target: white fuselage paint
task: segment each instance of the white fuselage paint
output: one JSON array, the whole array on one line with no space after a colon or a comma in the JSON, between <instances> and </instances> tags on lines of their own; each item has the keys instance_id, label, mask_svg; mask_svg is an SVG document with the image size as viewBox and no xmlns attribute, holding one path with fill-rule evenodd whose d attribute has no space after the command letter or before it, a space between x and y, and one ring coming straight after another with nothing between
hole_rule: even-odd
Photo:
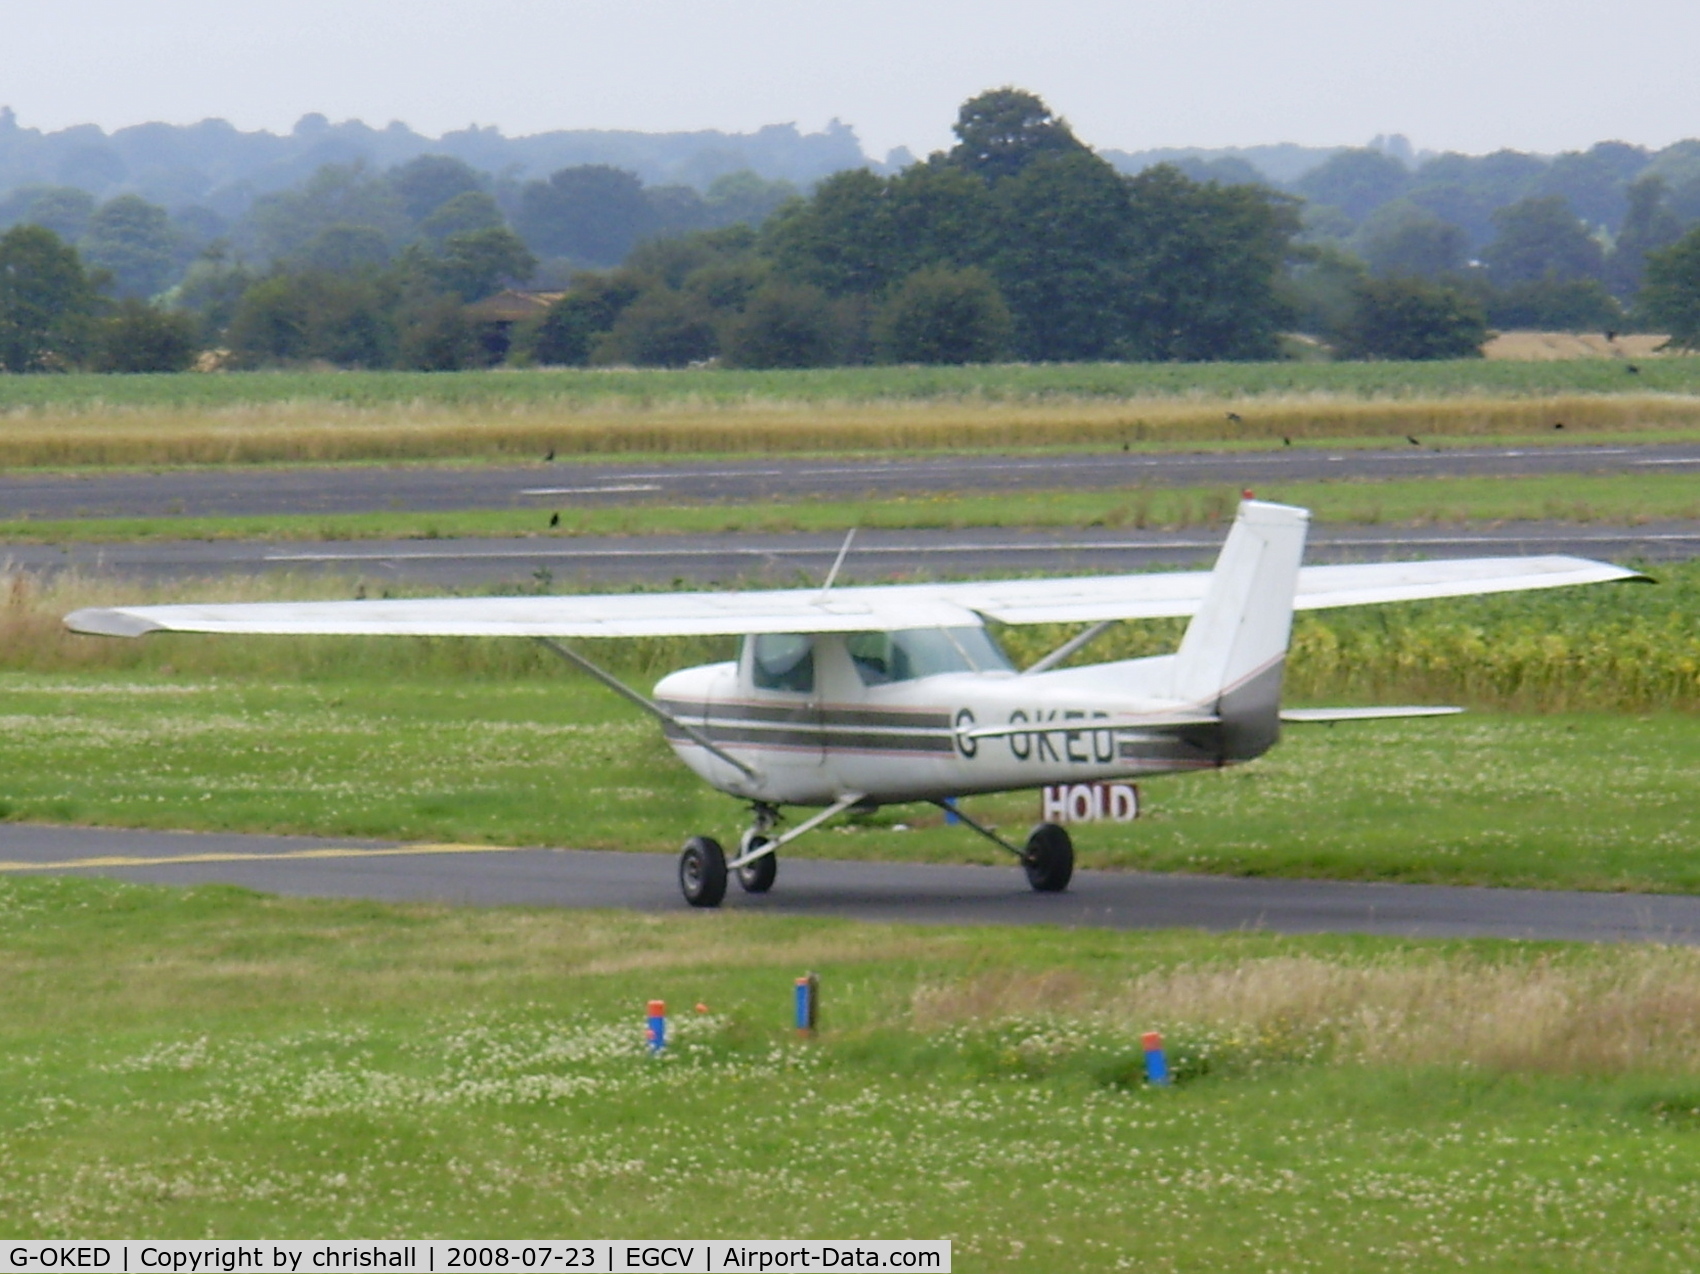
<instances>
[{"instance_id":1,"label":"white fuselage paint","mask_svg":"<svg viewBox=\"0 0 1700 1274\"><path fill-rule=\"evenodd\" d=\"M686 669L663 678L654 693L664 707L758 772L753 779L674 729L668 739L685 763L712 785L734 796L777 804L825 805L851 792L885 804L1222 766L1217 728L1210 724L1173 725L1174 709L1194 706L1157 693L1169 684L1172 656L1162 656L1024 676L1009 672L951 672L888 684L864 685L837 634L815 638L815 687L805 694L755 688L748 659ZM1170 717L1170 724L1141 728L1141 715ZM1012 728L1016 733L975 738L973 730Z\"/></svg>"}]
</instances>

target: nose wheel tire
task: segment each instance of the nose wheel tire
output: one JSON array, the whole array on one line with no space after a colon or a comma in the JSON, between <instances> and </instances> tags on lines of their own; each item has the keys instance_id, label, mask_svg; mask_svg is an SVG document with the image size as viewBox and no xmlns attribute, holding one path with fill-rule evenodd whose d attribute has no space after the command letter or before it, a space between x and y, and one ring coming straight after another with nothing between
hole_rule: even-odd
<instances>
[{"instance_id":1,"label":"nose wheel tire","mask_svg":"<svg viewBox=\"0 0 1700 1274\"><path fill-rule=\"evenodd\" d=\"M770 853L736 869L736 875L743 890L748 893L761 894L768 892L775 882L777 870L777 857L775 853ZM759 834L747 836L741 848L744 854L767 844L768 838Z\"/></svg>"},{"instance_id":2,"label":"nose wheel tire","mask_svg":"<svg viewBox=\"0 0 1700 1274\"><path fill-rule=\"evenodd\" d=\"M718 842L708 837L694 837L687 841L680 856L678 870L681 891L686 901L693 907L711 908L720 906L726 892L728 873L724 851Z\"/></svg>"},{"instance_id":3,"label":"nose wheel tire","mask_svg":"<svg viewBox=\"0 0 1700 1274\"><path fill-rule=\"evenodd\" d=\"M1036 892L1060 892L1066 889L1071 879L1074 867L1074 854L1071 839L1065 828L1054 823L1041 823L1034 828L1028 839L1021 861L1030 885Z\"/></svg>"}]
</instances>

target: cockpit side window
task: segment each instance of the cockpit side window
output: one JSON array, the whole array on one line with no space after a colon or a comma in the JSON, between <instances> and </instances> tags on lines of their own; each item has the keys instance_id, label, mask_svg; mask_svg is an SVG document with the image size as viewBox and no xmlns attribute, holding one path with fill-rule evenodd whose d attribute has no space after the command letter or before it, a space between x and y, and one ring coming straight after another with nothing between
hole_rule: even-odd
<instances>
[{"instance_id":1,"label":"cockpit side window","mask_svg":"<svg viewBox=\"0 0 1700 1274\"><path fill-rule=\"evenodd\" d=\"M800 634L760 634L751 638L751 666L753 683L756 688L809 694L814 689L814 650L812 637Z\"/></svg>"},{"instance_id":2,"label":"cockpit side window","mask_svg":"<svg viewBox=\"0 0 1700 1274\"><path fill-rule=\"evenodd\" d=\"M982 627L965 627L948 629L933 628L902 630L894 632L858 632L847 635L844 645L864 685L877 685L954 672L981 671L1012 671L1010 663Z\"/></svg>"}]
</instances>

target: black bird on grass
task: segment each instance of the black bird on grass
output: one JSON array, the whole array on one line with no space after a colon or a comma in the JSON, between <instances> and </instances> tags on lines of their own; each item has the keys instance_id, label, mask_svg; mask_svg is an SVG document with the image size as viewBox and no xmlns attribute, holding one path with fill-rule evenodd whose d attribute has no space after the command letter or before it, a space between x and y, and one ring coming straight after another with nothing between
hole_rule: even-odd
<instances>
[{"instance_id":1,"label":"black bird on grass","mask_svg":"<svg viewBox=\"0 0 1700 1274\"><path fill-rule=\"evenodd\" d=\"M555 449L551 446L548 450L544 458L546 462L552 462L555 458Z\"/></svg>"},{"instance_id":2,"label":"black bird on grass","mask_svg":"<svg viewBox=\"0 0 1700 1274\"><path fill-rule=\"evenodd\" d=\"M1289 436L1283 436L1282 441L1284 446L1289 447L1291 446L1291 441Z\"/></svg>"},{"instance_id":3,"label":"black bird on grass","mask_svg":"<svg viewBox=\"0 0 1700 1274\"><path fill-rule=\"evenodd\" d=\"M560 523L560 516L559 511L552 513L549 522L550 527L558 527Z\"/></svg>"},{"instance_id":4,"label":"black bird on grass","mask_svg":"<svg viewBox=\"0 0 1700 1274\"><path fill-rule=\"evenodd\" d=\"M1563 430L1565 427L1564 422L1560 421L1559 422L1555 422L1553 428L1556 430Z\"/></svg>"},{"instance_id":5,"label":"black bird on grass","mask_svg":"<svg viewBox=\"0 0 1700 1274\"><path fill-rule=\"evenodd\" d=\"M1406 435L1406 441L1413 446L1419 446L1421 445L1419 441L1416 437L1410 435Z\"/></svg>"},{"instance_id":6,"label":"black bird on grass","mask_svg":"<svg viewBox=\"0 0 1700 1274\"><path fill-rule=\"evenodd\" d=\"M1636 365L1631 363L1625 365L1625 369L1628 374L1634 375L1638 375L1641 369Z\"/></svg>"},{"instance_id":7,"label":"black bird on grass","mask_svg":"<svg viewBox=\"0 0 1700 1274\"><path fill-rule=\"evenodd\" d=\"M1226 419L1232 423L1242 423L1243 417L1239 414L1232 411L1226 412Z\"/></svg>"}]
</instances>

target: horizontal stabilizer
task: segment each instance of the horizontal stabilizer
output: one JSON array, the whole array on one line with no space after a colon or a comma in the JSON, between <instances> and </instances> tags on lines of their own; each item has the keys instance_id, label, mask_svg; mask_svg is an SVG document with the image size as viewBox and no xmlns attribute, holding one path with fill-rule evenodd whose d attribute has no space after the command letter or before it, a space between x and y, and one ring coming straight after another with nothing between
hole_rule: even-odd
<instances>
[{"instance_id":1,"label":"horizontal stabilizer","mask_svg":"<svg viewBox=\"0 0 1700 1274\"><path fill-rule=\"evenodd\" d=\"M1359 707L1296 709L1283 709L1279 718L1286 723L1320 723L1447 716L1459 714L1465 711L1461 706L1407 706Z\"/></svg>"}]
</instances>

